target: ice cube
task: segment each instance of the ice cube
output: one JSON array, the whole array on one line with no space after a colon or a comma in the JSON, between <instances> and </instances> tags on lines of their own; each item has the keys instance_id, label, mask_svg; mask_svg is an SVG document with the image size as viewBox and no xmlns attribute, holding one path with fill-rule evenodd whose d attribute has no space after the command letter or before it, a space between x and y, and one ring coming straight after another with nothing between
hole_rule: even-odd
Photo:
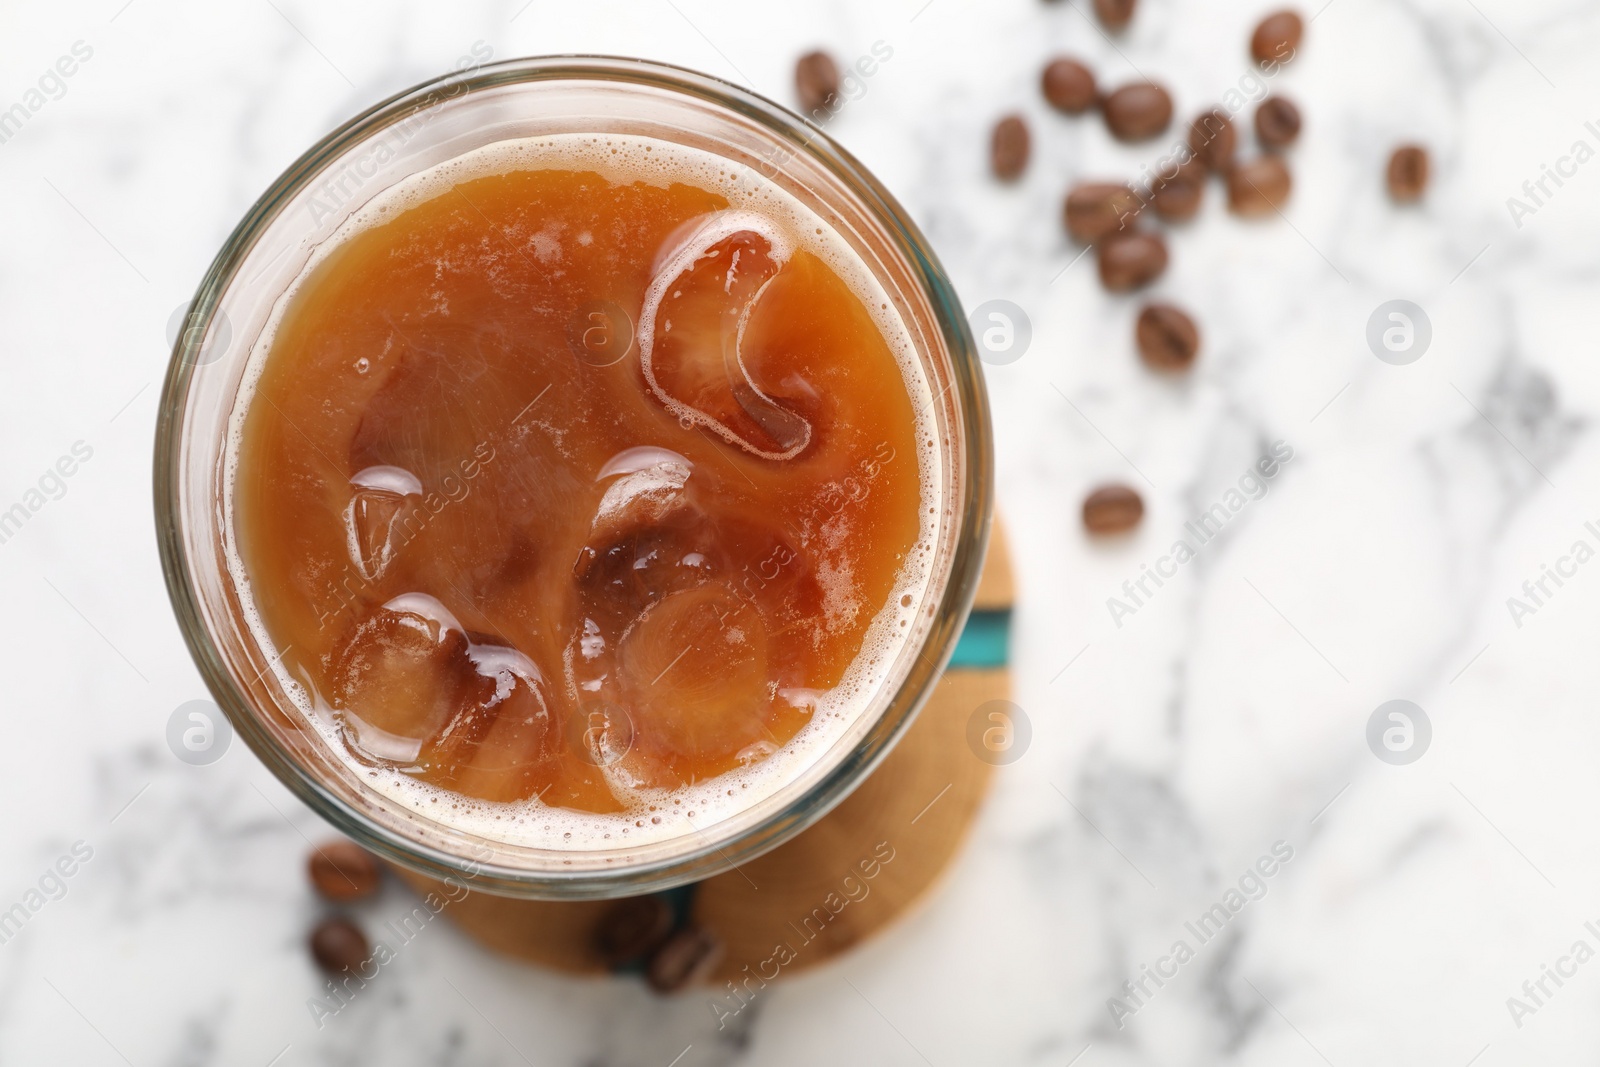
<instances>
[{"instance_id":1,"label":"ice cube","mask_svg":"<svg viewBox=\"0 0 1600 1067\"><path fill-rule=\"evenodd\" d=\"M785 407L753 382L741 352L747 326L763 291L793 254L794 243L774 222L756 212L733 210L713 214L674 236L658 258L658 268L642 305L638 340L642 373L653 396L685 425L702 427L751 454L774 461L794 458L810 443L811 426L803 416Z\"/></svg>"},{"instance_id":2,"label":"ice cube","mask_svg":"<svg viewBox=\"0 0 1600 1067\"><path fill-rule=\"evenodd\" d=\"M664 758L679 756L702 761L730 758L766 736L767 678L767 629L758 611L717 581L669 595L643 612L621 641L619 681L631 714L637 744Z\"/></svg>"},{"instance_id":3,"label":"ice cube","mask_svg":"<svg viewBox=\"0 0 1600 1067\"><path fill-rule=\"evenodd\" d=\"M591 529L591 542L613 540L622 531L659 523L675 510L688 506L684 489L692 470L690 463L680 455L662 450L650 450L666 454L649 465L623 473L607 487L597 508Z\"/></svg>"},{"instance_id":4,"label":"ice cube","mask_svg":"<svg viewBox=\"0 0 1600 1067\"><path fill-rule=\"evenodd\" d=\"M716 550L710 520L693 501L688 487L693 467L685 457L668 449L647 446L628 449L614 456L600 470L597 480L614 479L604 492L591 520L589 536L574 565L588 646L605 646L649 604L670 592L703 581L715 568ZM587 646L583 658L594 659Z\"/></svg>"},{"instance_id":5,"label":"ice cube","mask_svg":"<svg viewBox=\"0 0 1600 1067\"><path fill-rule=\"evenodd\" d=\"M553 732L543 676L532 660L514 648L485 640L471 643L467 655L474 671L454 717L424 749L417 764L429 780L470 796L495 801L523 800L537 794L546 776L540 772L553 751Z\"/></svg>"},{"instance_id":6,"label":"ice cube","mask_svg":"<svg viewBox=\"0 0 1600 1067\"><path fill-rule=\"evenodd\" d=\"M422 500L422 487L419 479L409 471L393 465L376 465L363 469L351 478L352 496L345 510L346 537L351 560L365 579L373 581L381 577L392 561L397 550L396 521L405 509L416 507Z\"/></svg>"},{"instance_id":7,"label":"ice cube","mask_svg":"<svg viewBox=\"0 0 1600 1067\"><path fill-rule=\"evenodd\" d=\"M407 764L415 760L424 743L451 722L458 710L473 670L466 635L456 619L437 599L422 593L410 593L394 598L359 621L334 651L330 697L351 750L371 760Z\"/></svg>"},{"instance_id":8,"label":"ice cube","mask_svg":"<svg viewBox=\"0 0 1600 1067\"><path fill-rule=\"evenodd\" d=\"M719 549L711 521L692 502L678 501L668 514L655 518L637 514L628 517L639 521L626 521L619 517L602 525L599 536L586 546L575 567L581 616L597 624L597 633L586 635L612 645L623 628L651 604L670 594L702 583L723 568L724 553Z\"/></svg>"}]
</instances>

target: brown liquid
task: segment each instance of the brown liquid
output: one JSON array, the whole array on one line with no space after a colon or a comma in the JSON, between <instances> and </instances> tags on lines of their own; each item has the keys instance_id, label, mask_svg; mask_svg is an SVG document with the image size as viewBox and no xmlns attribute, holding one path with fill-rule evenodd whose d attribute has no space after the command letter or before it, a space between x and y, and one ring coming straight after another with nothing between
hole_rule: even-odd
<instances>
[{"instance_id":1,"label":"brown liquid","mask_svg":"<svg viewBox=\"0 0 1600 1067\"><path fill-rule=\"evenodd\" d=\"M355 755L474 798L613 812L630 806L629 787L677 788L761 761L793 738L862 652L870 623L891 600L919 533L920 486L914 413L901 367L866 307L825 261L801 249L788 256L757 228L729 231L665 288L650 340L655 388L646 380L634 328L657 270L700 220L729 207L722 195L689 183L614 182L592 172L544 168L477 177L355 234L314 269L282 318L245 417L235 485L237 543L265 626L288 670L336 722Z\"/></svg>"}]
</instances>

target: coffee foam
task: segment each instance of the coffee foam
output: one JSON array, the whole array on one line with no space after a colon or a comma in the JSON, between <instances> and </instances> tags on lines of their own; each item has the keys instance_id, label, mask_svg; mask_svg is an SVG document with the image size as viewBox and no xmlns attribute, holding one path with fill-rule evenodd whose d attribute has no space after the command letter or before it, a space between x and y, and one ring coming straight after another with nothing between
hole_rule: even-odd
<instances>
[{"instance_id":1,"label":"coffee foam","mask_svg":"<svg viewBox=\"0 0 1600 1067\"><path fill-rule=\"evenodd\" d=\"M278 301L251 352L232 411L224 472L224 516L227 530L234 529L233 493L244 419L277 330L294 297L321 263L356 233L390 220L473 179L521 170L590 170L613 182L688 183L723 195L733 212L759 215L766 231L817 257L845 282L867 309L896 359L914 408L920 490L919 538L902 566L895 589L874 615L859 653L835 689L784 692L787 699L812 706L811 719L787 744L744 768L670 792L638 788L616 766L602 769L620 795L637 798L623 814L598 814L546 806L536 799L512 804L482 801L430 785L391 768L370 766L349 753L334 713L295 679L274 652L266 654L281 685L329 746L372 789L417 815L449 824L457 830L511 845L583 853L635 848L682 838L686 849L704 845L701 834L770 798L784 786L816 770L830 752L846 753L868 732L893 695L885 689L907 636L917 632L932 574L933 549L946 508L940 478L946 460L933 413L934 397L907 326L877 279L846 242L803 202L744 164L672 142L637 136L565 134L492 143L420 173L372 197L319 246ZM225 545L229 570L240 592L246 622L265 651L275 649L257 610L234 536ZM820 574L831 611L854 613L872 608L853 599L848 573L828 569ZM826 547L829 531L824 523L818 532Z\"/></svg>"}]
</instances>

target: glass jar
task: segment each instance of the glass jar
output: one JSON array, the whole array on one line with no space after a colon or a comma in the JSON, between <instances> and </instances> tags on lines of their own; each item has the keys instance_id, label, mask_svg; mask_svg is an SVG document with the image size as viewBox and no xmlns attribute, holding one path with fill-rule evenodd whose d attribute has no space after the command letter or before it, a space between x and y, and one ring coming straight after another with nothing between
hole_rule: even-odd
<instances>
[{"instance_id":1,"label":"glass jar","mask_svg":"<svg viewBox=\"0 0 1600 1067\"><path fill-rule=\"evenodd\" d=\"M562 56L514 60L436 79L383 102L331 133L302 156L262 195L228 239L200 285L172 356L160 406L153 471L158 537L168 591L192 656L234 729L287 787L341 831L385 858L436 878L454 877L487 892L532 898L577 899L632 895L703 879L774 847L814 823L870 773L908 727L940 676L971 604L987 541L993 487L990 430L982 377L961 305L926 241L899 206L862 165L812 125L761 97L703 74L634 59ZM666 841L606 850L536 849L492 839L429 817L373 789L306 721L248 617L251 592L228 563L235 536L227 493L231 425L251 363L264 355L263 330L314 253L371 198L429 168L492 143L555 133L641 135L698 148L747 166L796 197L835 229L873 273L911 333L933 396L933 424L943 444L939 477L943 502L924 605L871 707L824 755L763 800L714 824Z\"/></svg>"}]
</instances>

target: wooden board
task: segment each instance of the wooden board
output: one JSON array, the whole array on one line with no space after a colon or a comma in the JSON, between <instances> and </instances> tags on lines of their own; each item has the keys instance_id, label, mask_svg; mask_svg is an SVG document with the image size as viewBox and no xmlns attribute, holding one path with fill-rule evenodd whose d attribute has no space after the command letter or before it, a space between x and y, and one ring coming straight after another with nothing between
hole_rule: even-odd
<instances>
[{"instance_id":1,"label":"wooden board","mask_svg":"<svg viewBox=\"0 0 1600 1067\"><path fill-rule=\"evenodd\" d=\"M951 670L945 675L910 731L874 774L824 819L792 841L732 871L701 882L691 904L695 922L719 935L728 949L714 981L740 980L748 974L794 973L847 950L890 923L934 883L956 854L987 790L992 768L974 756L966 742L967 721L977 706L1007 694L1006 672Z\"/></svg>"}]
</instances>

